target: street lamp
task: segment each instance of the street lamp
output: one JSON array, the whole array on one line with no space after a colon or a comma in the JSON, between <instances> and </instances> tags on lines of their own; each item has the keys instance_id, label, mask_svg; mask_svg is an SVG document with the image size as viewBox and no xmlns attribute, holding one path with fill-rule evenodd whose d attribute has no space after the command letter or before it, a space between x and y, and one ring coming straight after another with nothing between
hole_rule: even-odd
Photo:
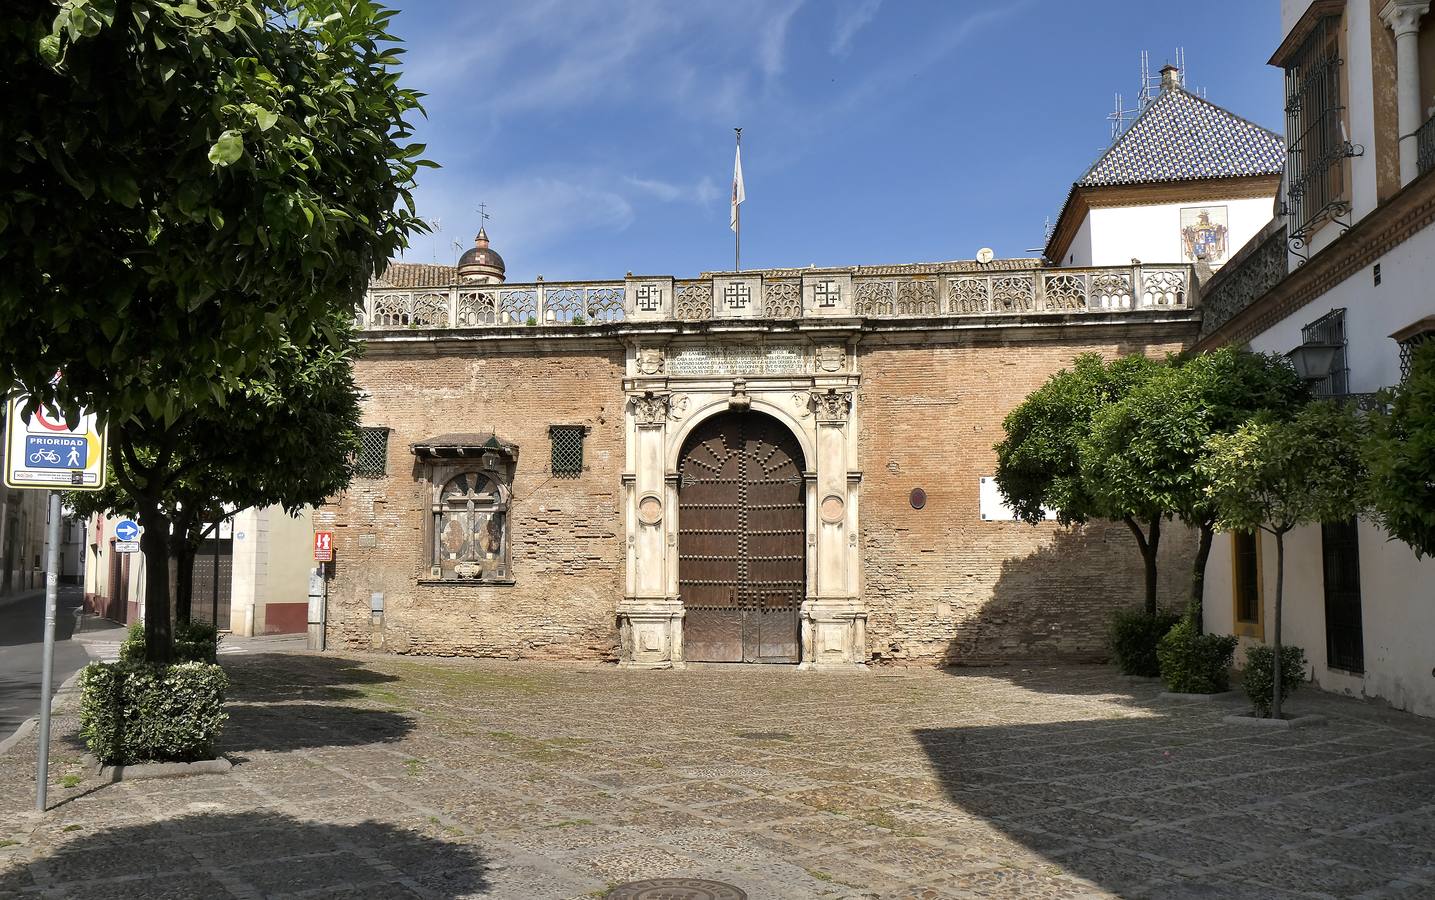
<instances>
[{"instance_id":1,"label":"street lamp","mask_svg":"<svg viewBox=\"0 0 1435 900\"><path fill-rule=\"evenodd\" d=\"M1338 343L1318 342L1306 342L1287 354L1298 375L1303 379L1309 382L1319 381L1329 376L1333 369L1337 352L1341 349L1342 345Z\"/></svg>"}]
</instances>

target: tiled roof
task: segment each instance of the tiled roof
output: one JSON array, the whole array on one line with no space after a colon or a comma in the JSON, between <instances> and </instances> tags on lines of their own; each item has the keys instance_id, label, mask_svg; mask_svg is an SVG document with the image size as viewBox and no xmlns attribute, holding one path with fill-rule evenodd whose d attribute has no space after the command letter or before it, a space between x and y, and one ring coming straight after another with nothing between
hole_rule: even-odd
<instances>
[{"instance_id":1,"label":"tiled roof","mask_svg":"<svg viewBox=\"0 0 1435 900\"><path fill-rule=\"evenodd\" d=\"M371 281L371 287L414 288L448 286L458 282L457 267L448 265L390 262L383 273Z\"/></svg>"},{"instance_id":2,"label":"tiled roof","mask_svg":"<svg viewBox=\"0 0 1435 900\"><path fill-rule=\"evenodd\" d=\"M1282 137L1180 88L1170 87L1161 93L1075 185L1089 187L1281 174L1285 157L1285 146Z\"/></svg>"}]
</instances>

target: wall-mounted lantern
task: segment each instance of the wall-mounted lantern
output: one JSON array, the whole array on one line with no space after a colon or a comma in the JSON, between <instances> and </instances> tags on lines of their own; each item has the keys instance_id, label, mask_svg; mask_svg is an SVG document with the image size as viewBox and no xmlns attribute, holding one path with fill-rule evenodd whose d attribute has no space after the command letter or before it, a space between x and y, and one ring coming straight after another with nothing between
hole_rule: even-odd
<instances>
[{"instance_id":1,"label":"wall-mounted lantern","mask_svg":"<svg viewBox=\"0 0 1435 900\"><path fill-rule=\"evenodd\" d=\"M1337 343L1306 342L1287 354L1298 375L1308 382L1320 381L1329 376L1333 369L1337 352L1341 349L1342 345Z\"/></svg>"}]
</instances>

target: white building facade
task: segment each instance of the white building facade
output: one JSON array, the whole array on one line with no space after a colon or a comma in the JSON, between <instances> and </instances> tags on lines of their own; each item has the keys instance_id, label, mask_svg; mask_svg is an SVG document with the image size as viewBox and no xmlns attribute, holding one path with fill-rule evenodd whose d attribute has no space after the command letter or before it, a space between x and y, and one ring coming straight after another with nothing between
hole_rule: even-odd
<instances>
[{"instance_id":1,"label":"white building facade","mask_svg":"<svg viewBox=\"0 0 1435 900\"><path fill-rule=\"evenodd\" d=\"M1412 348L1435 333L1435 138L1430 112L1435 98L1435 25L1427 0L1311 0L1282 3L1283 39L1270 62L1286 71L1288 153L1277 217L1244 246L1203 291L1204 318L1198 350L1234 344L1282 355L1309 343L1338 345L1331 371L1314 385L1318 395L1362 397L1400 382ZM1317 684L1326 689L1379 698L1421 715L1435 715L1435 559L1418 560L1411 548L1363 520L1301 528L1287 537L1283 641L1303 648ZM1226 535L1213 545L1205 588L1205 625L1209 631L1240 634L1246 642L1263 640L1274 609L1274 539Z\"/></svg>"}]
</instances>

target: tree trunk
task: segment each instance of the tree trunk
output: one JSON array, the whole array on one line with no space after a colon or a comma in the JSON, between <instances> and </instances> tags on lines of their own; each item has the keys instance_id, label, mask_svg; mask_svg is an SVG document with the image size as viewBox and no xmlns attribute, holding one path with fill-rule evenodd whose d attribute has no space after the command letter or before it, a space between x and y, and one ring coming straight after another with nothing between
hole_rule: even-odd
<instances>
[{"instance_id":1,"label":"tree trunk","mask_svg":"<svg viewBox=\"0 0 1435 900\"><path fill-rule=\"evenodd\" d=\"M1198 548L1193 567L1192 590L1188 611L1196 627L1198 634L1204 633L1203 615L1204 576L1213 540L1213 526L1204 522L1200 527Z\"/></svg>"},{"instance_id":2,"label":"tree trunk","mask_svg":"<svg viewBox=\"0 0 1435 900\"><path fill-rule=\"evenodd\" d=\"M140 523L143 527L141 542L145 563L145 657L148 662L159 664L171 663L173 655L173 635L170 616L169 565L170 548L169 521L156 504L142 505L139 511Z\"/></svg>"},{"instance_id":3,"label":"tree trunk","mask_svg":"<svg viewBox=\"0 0 1435 900\"><path fill-rule=\"evenodd\" d=\"M1134 535L1143 558L1145 573L1145 610L1148 616L1155 616L1157 611L1157 556L1160 538L1160 515L1151 520L1148 536L1134 518L1126 516L1123 520Z\"/></svg>"},{"instance_id":4,"label":"tree trunk","mask_svg":"<svg viewBox=\"0 0 1435 900\"><path fill-rule=\"evenodd\" d=\"M1274 613L1273 650L1273 695L1271 707L1271 716L1275 719L1282 719L1282 672L1281 657L1282 645L1281 640L1282 620L1284 551L1283 539L1285 531L1277 530L1275 534L1277 553L1277 569Z\"/></svg>"}]
</instances>

